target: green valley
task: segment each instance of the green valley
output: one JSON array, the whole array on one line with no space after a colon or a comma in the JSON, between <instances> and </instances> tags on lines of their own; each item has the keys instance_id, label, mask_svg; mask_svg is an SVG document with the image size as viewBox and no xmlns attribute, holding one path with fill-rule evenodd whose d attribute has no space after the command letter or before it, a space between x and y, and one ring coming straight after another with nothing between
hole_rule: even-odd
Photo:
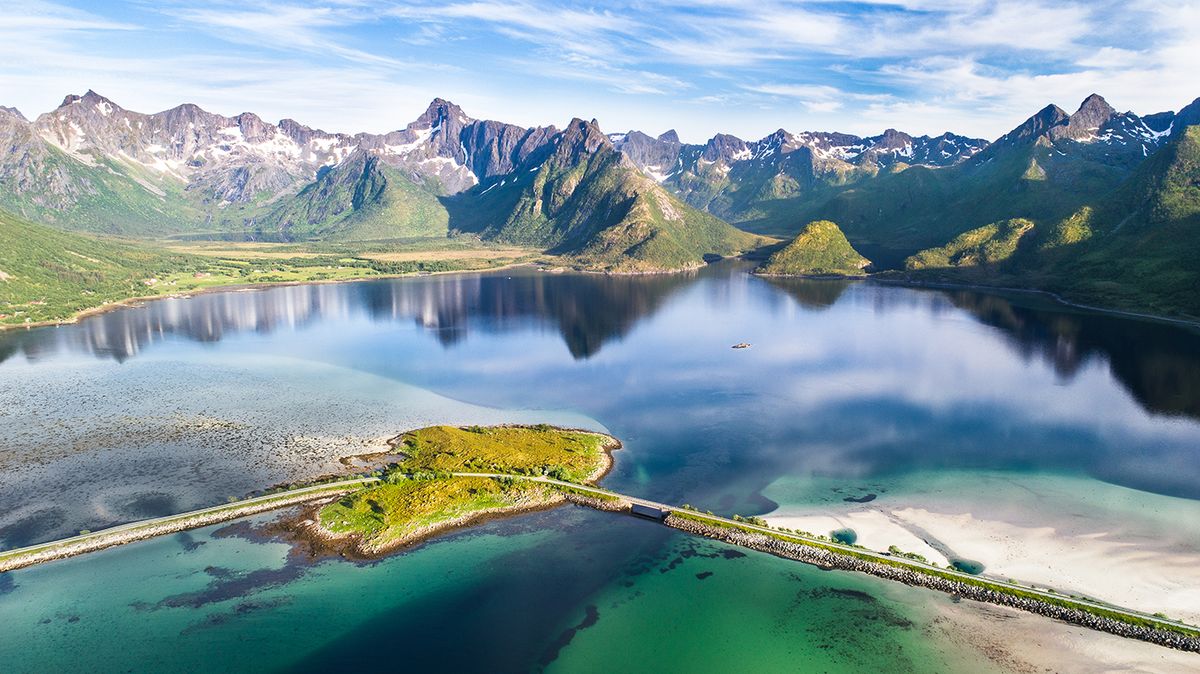
<instances>
[{"instance_id":1,"label":"green valley","mask_svg":"<svg viewBox=\"0 0 1200 674\"><path fill-rule=\"evenodd\" d=\"M539 259L536 250L488 246L474 239L418 239L350 245L326 244L242 244L226 242L140 241L66 232L0 212L0 328L70 320L81 312L99 309L137 298L184 294L213 288L278 283L323 282L407 274L483 269Z\"/></svg>"}]
</instances>

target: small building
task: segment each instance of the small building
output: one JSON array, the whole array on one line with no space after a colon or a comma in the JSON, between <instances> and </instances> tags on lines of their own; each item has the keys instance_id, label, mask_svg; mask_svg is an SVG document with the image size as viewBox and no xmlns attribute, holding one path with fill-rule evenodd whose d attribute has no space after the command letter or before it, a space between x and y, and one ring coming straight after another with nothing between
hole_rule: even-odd
<instances>
[{"instance_id":1,"label":"small building","mask_svg":"<svg viewBox=\"0 0 1200 674\"><path fill-rule=\"evenodd\" d=\"M638 517L655 520L660 522L664 520L670 511L637 503L631 504L631 514Z\"/></svg>"}]
</instances>

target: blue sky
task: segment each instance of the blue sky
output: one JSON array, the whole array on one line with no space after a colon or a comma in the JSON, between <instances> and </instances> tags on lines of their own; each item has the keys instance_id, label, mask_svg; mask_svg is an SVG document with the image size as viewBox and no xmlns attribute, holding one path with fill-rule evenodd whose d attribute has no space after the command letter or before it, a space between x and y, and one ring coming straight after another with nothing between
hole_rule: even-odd
<instances>
[{"instance_id":1,"label":"blue sky","mask_svg":"<svg viewBox=\"0 0 1200 674\"><path fill-rule=\"evenodd\" d=\"M593 3L480 0L452 2L239 2L171 0L115 2L0 1L0 104L17 106L29 117L54 108L65 94L96 90L129 109L152 113L187 101L226 115L251 110L273 121L287 116L330 131L384 131L405 126L437 95L461 104L469 115L528 125L563 124L573 117L597 118L607 132L639 129L655 134L674 127L686 141L701 142L718 131L756 139L779 128L875 134L890 126L918 134L949 130L990 139L1000 135L1050 101L1072 111L1087 94L1099 91L1117 108L1145 113L1182 107L1200 94L1200 0L1171 1L897 0L893 2L775 2L771 0L696 0Z\"/></svg>"}]
</instances>

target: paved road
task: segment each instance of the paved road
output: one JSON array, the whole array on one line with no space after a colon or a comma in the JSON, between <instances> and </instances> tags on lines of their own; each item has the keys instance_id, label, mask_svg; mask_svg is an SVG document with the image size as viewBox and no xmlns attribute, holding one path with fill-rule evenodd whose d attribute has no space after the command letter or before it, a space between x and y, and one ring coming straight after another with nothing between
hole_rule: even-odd
<instances>
[{"instance_id":1,"label":"paved road","mask_svg":"<svg viewBox=\"0 0 1200 674\"><path fill-rule=\"evenodd\" d=\"M274 500L288 500L290 504L296 504L295 497L311 493L314 498L328 492L350 489L379 481L379 478L367 477L309 486L288 491L251 498L172 515L129 523L57 540L6 551L0 551L0 561L9 561L14 558L41 552L60 546L66 547L79 543L95 542L148 528L171 524L178 521L229 510L240 510L268 503Z\"/></svg>"},{"instance_id":2,"label":"paved road","mask_svg":"<svg viewBox=\"0 0 1200 674\"><path fill-rule=\"evenodd\" d=\"M837 550L854 556L870 558L910 567L918 571L931 571L961 578L969 582L983 582L998 588L1014 590L1039 596L1056 602L1099 609L1160 624L1191 630L1197 629L1187 624L1108 604L1082 599L1077 599L990 577L977 576L913 560L822 539L818 539L714 515L685 510L680 507L591 486L568 482L546 477L484 472L455 472L450 475L460 477L510 478L566 487L578 491L604 497L613 497L669 512L680 511L718 523L792 539L799 543L808 543ZM294 497L310 493L315 497L322 493L347 489L379 482L380 478L366 477L310 486L159 518L130 523L98 531L18 549L0 552L0 561L8 561L15 557L41 552L49 548L100 539L226 510L236 510L285 499L294 504Z\"/></svg>"}]
</instances>

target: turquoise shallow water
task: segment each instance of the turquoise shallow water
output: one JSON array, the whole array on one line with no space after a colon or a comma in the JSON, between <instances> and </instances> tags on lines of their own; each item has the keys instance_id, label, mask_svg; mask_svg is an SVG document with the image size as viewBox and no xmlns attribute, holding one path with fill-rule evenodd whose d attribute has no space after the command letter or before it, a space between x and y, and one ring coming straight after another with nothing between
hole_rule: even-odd
<instances>
[{"instance_id":1,"label":"turquoise shallow water","mask_svg":"<svg viewBox=\"0 0 1200 674\"><path fill-rule=\"evenodd\" d=\"M288 561L287 546L216 535L222 526L142 543L15 573L0 607L5 633L0 650L7 672L70 671L84 653L91 671L323 671L348 666L394 669L399 658L408 667L461 671L518 671L542 667L554 671L727 671L747 662L779 671L801 662L824 671L926 671L972 660L965 653L923 637L929 618L920 601L949 601L851 574L829 572L668 532L652 524L574 508L481 527L366 566L337 561L312 564Z\"/></svg>"},{"instance_id":2,"label":"turquoise shallow water","mask_svg":"<svg viewBox=\"0 0 1200 674\"><path fill-rule=\"evenodd\" d=\"M302 473L328 453L444 413L558 421L605 427L626 442L605 485L657 499L747 516L771 512L779 500L861 496L878 484L911 494L950 475L1046 475L1123 488L1122 504L1102 511L1117 525L1147 522L1160 494L1192 503L1200 496L1200 338L1189 330L1063 310L974 293L948 293L840 282L772 281L747 276L737 265L719 265L693 276L629 278L513 272L231 293L152 303L61 328L0 335L0 537L3 547L244 494L264 481ZM595 670L727 671L737 662L775 671L803 661L817 671L977 671L991 667L985 655L942 641L929 622L949 598L755 555L726 558L718 545L690 541L650 524L569 508L494 522L370 565L288 563L286 547L201 531L0 576L0 660L23 672L65 668L85 655L95 671L324 671L350 662L385 670L405 667L462 671ZM1003 508L1019 492L954 494L983 508ZM1056 507L1088 504L1068 495Z\"/></svg>"}]
</instances>

